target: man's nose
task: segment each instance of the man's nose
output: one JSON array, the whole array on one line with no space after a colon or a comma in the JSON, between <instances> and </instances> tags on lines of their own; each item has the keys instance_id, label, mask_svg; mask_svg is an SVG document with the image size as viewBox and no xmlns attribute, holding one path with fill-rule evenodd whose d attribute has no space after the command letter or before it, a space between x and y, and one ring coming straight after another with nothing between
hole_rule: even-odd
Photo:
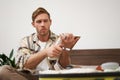
<instances>
[{"instance_id":1,"label":"man's nose","mask_svg":"<svg viewBox=\"0 0 120 80\"><path fill-rule=\"evenodd\" d=\"M44 26L46 24L43 22L42 21L41 26Z\"/></svg>"}]
</instances>

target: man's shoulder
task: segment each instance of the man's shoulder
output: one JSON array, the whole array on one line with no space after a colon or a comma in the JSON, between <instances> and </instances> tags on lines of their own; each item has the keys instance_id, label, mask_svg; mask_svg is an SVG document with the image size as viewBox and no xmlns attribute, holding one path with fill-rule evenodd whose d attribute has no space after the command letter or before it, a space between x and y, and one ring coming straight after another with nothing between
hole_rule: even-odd
<instances>
[{"instance_id":1,"label":"man's shoulder","mask_svg":"<svg viewBox=\"0 0 120 80\"><path fill-rule=\"evenodd\" d=\"M29 35L23 37L22 40L24 40L28 38L30 39L36 36L36 33L33 33Z\"/></svg>"},{"instance_id":2,"label":"man's shoulder","mask_svg":"<svg viewBox=\"0 0 120 80\"><path fill-rule=\"evenodd\" d=\"M51 35L50 38L54 40L56 40L58 37L58 35L52 32L51 31Z\"/></svg>"}]
</instances>

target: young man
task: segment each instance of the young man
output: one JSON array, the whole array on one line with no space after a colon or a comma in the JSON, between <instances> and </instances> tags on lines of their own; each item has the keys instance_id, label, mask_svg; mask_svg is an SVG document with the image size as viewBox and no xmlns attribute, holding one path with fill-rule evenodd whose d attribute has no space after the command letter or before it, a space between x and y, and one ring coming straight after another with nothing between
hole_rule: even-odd
<instances>
[{"instance_id":1,"label":"young man","mask_svg":"<svg viewBox=\"0 0 120 80\"><path fill-rule=\"evenodd\" d=\"M58 70L59 69L64 69L68 64L69 66L70 62L69 51L66 50L66 48L70 48L78 39L76 37L76 40L74 35L70 33L66 33L59 35L59 36L53 33L50 29L50 28L52 21L48 12L48 11L41 7L40 7L34 11L32 15L32 24L35 29L36 29L36 33L34 33L29 36L25 37L21 40L20 47L18 50L18 59L17 64L19 68L19 69L24 70L28 70L32 72L42 70L40 71L52 69ZM13 69L12 69L11 73L9 73L11 68L11 67L6 66L2 68L2 70L4 73L8 72L6 73L10 74L3 80L14 80L16 78L22 80L32 80L32 78L29 79L30 78L26 77L26 73L25 75L20 72L20 73L17 71ZM53 66L50 61L50 59L52 59L55 58L56 60L55 64ZM59 37L61 40L62 41L58 44L57 45L55 44L58 39ZM13 78L10 78L10 75L12 75L14 74ZM3 71L7 71L5 72ZM3 76L5 76L4 74ZM30 76L32 77L32 75Z\"/></svg>"}]
</instances>

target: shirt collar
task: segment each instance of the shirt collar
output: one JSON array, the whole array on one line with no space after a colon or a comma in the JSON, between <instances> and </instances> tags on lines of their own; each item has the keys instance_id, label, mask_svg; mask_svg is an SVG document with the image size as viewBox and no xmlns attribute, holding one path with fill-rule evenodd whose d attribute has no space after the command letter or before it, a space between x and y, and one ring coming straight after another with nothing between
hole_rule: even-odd
<instances>
[{"instance_id":1,"label":"shirt collar","mask_svg":"<svg viewBox=\"0 0 120 80\"><path fill-rule=\"evenodd\" d=\"M48 41L50 40L55 41L58 37L59 36L54 33L50 31L50 37ZM33 40L34 42L38 42L39 40L37 36L37 33L33 33L32 36L33 36Z\"/></svg>"}]
</instances>

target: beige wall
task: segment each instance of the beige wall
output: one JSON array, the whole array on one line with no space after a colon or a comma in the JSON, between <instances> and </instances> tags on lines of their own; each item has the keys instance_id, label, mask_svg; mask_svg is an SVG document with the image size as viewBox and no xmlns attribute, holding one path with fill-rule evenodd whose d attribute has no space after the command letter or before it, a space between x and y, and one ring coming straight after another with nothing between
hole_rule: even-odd
<instances>
[{"instance_id":1,"label":"beige wall","mask_svg":"<svg viewBox=\"0 0 120 80\"><path fill-rule=\"evenodd\" d=\"M53 22L51 28L54 32L58 34L66 32L70 32L75 34L76 35L80 35L81 37L81 41L80 39L77 45L73 48L75 49L80 49L99 48L120 48L120 34L119 36L120 28L120 0L51 0L53 1L49 0L0 0L0 40L0 52L10 53L8 52L10 52L12 48L17 49L20 39L25 36L30 34L35 31L32 27L31 24L31 15L34 9L35 9L39 6L45 7L51 14L51 15Z\"/></svg>"}]
</instances>

